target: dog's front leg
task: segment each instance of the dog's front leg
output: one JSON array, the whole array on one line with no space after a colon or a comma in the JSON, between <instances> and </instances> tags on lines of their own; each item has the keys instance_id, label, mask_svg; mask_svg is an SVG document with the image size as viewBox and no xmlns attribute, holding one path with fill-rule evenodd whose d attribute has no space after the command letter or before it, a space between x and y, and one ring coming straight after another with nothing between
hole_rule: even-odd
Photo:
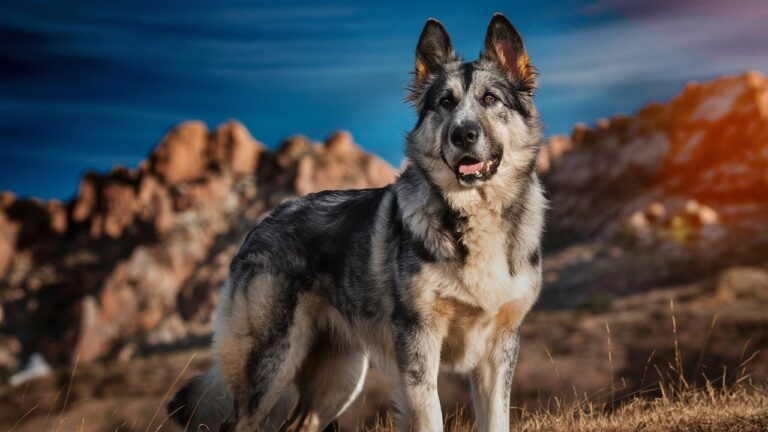
<instances>
[{"instance_id":1,"label":"dog's front leg","mask_svg":"<svg viewBox=\"0 0 768 432\"><path fill-rule=\"evenodd\" d=\"M395 329L395 348L400 376L401 387L396 399L398 407L397 425L400 432L442 431L442 414L438 395L437 380L439 369L441 337L436 330L412 324L403 326L401 322Z\"/></svg>"},{"instance_id":2,"label":"dog's front leg","mask_svg":"<svg viewBox=\"0 0 768 432\"><path fill-rule=\"evenodd\" d=\"M517 358L519 342L519 334L517 330L510 330L497 336L470 377L473 403L475 410L479 432L509 431L509 414L511 385Z\"/></svg>"}]
</instances>

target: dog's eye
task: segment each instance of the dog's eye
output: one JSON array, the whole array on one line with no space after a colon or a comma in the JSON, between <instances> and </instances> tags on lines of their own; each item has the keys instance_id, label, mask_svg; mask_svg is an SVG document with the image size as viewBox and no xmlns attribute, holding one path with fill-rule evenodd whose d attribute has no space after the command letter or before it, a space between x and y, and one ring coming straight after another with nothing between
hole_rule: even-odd
<instances>
[{"instance_id":1,"label":"dog's eye","mask_svg":"<svg viewBox=\"0 0 768 432\"><path fill-rule=\"evenodd\" d=\"M489 93L486 93L483 98L483 101L486 106L489 105L493 104L496 100L496 97L493 95Z\"/></svg>"},{"instance_id":2,"label":"dog's eye","mask_svg":"<svg viewBox=\"0 0 768 432\"><path fill-rule=\"evenodd\" d=\"M454 108L455 104L453 98L449 96L446 96L439 100L439 105L444 108L448 110L452 110Z\"/></svg>"}]
</instances>

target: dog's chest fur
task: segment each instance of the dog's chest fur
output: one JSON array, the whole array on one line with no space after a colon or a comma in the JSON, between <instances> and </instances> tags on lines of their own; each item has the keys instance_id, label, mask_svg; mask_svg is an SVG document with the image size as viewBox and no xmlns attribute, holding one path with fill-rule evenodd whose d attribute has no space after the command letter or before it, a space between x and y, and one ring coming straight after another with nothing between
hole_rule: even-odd
<instances>
[{"instance_id":1,"label":"dog's chest fur","mask_svg":"<svg viewBox=\"0 0 768 432\"><path fill-rule=\"evenodd\" d=\"M534 289L536 268L525 264L525 258L531 251L526 250L528 245L510 241L510 223L498 210L486 207L478 207L465 217L459 228L459 236L464 252L460 259L437 263L426 271L432 278L442 282L434 285L439 287L436 291L439 297L452 298L472 306L478 307L488 313L492 313L498 309L500 305L528 297L529 291ZM518 244L514 249L511 244Z\"/></svg>"},{"instance_id":2,"label":"dog's chest fur","mask_svg":"<svg viewBox=\"0 0 768 432\"><path fill-rule=\"evenodd\" d=\"M507 222L499 212L488 208L477 208L469 215L461 234L461 240L467 251L461 266L447 266L444 270L447 278L455 278L459 283L458 292L449 294L461 299L465 299L471 304L475 304L485 310L489 311L508 301L521 298L524 290L528 287L521 283L510 267L510 262L515 260L510 255L516 251L509 250Z\"/></svg>"},{"instance_id":3,"label":"dog's chest fur","mask_svg":"<svg viewBox=\"0 0 768 432\"><path fill-rule=\"evenodd\" d=\"M426 265L415 281L417 290L427 294L433 306L432 318L443 336L441 351L441 362L444 369L460 372L470 371L498 338L516 329L535 298L537 268L529 265L525 259L517 259L516 255L526 256L528 251L522 250L510 250L509 233L509 224L500 213L488 208L479 208L469 215L461 228L461 241L466 250L462 260ZM524 261L526 265L511 266L518 261Z\"/></svg>"},{"instance_id":4,"label":"dog's chest fur","mask_svg":"<svg viewBox=\"0 0 768 432\"><path fill-rule=\"evenodd\" d=\"M442 369L460 373L465 373L475 369L483 356L487 354L500 339L506 337L512 333L520 323L525 313L525 307L523 303L516 301L511 301L503 304L492 312L464 303L452 298L439 298L435 305L433 317L443 335L440 356Z\"/></svg>"}]
</instances>

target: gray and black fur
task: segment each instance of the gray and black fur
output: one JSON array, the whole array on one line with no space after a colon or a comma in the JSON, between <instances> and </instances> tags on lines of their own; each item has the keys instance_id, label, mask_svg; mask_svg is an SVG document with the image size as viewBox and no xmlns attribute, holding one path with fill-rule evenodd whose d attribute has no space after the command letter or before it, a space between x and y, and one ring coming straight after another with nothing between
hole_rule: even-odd
<instances>
[{"instance_id":1,"label":"gray and black fur","mask_svg":"<svg viewBox=\"0 0 768 432\"><path fill-rule=\"evenodd\" d=\"M534 167L541 140L541 127L533 99L536 76L517 32L504 16L496 14L490 22L483 51L476 61L465 62L453 52L447 32L439 22L428 19L417 46L414 77L408 98L418 111L418 122L407 138L408 165L396 183L381 189L319 192L282 204L250 232L230 265L230 276L218 299L214 345L216 367L184 387L167 407L178 423L193 431L199 428L238 432L274 429L320 431L333 421L358 395L370 363L387 374L392 384L399 430L442 431L442 417L437 390L438 371L452 370L469 376L480 431L509 430L509 394L518 348L518 327L538 296L541 282L540 240L545 203Z\"/></svg>"}]
</instances>

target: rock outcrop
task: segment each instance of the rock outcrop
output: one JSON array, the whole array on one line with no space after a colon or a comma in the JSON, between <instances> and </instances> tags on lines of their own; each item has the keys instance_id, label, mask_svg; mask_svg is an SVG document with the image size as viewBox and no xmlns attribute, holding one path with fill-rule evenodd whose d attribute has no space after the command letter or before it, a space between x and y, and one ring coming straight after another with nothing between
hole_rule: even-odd
<instances>
[{"instance_id":1,"label":"rock outcrop","mask_svg":"<svg viewBox=\"0 0 768 432\"><path fill-rule=\"evenodd\" d=\"M634 116L620 116L598 121L595 128L577 125L570 138L554 137L538 162L550 199L551 210L548 216L547 243L549 250L571 251L573 258L558 257L572 264L557 268L561 274L550 278L556 288L568 289L577 285L608 291L630 290L649 283L680 282L715 272L729 265L768 261L768 79L754 71L740 76L723 78L705 83L690 83L668 103L647 105ZM592 249L587 266L575 257L578 243L585 242L601 245Z\"/></svg>"},{"instance_id":2,"label":"rock outcrop","mask_svg":"<svg viewBox=\"0 0 768 432\"><path fill-rule=\"evenodd\" d=\"M667 217L679 213L691 199L711 207L723 215L723 223L739 219L756 204L768 204L768 79L753 72L742 76L722 79L703 84L693 83L686 86L682 93L665 105L653 104L641 109L635 117L619 116L599 123L596 129L577 126L569 140L554 139L548 168L545 178L553 203L550 228L565 238L582 238L616 229L621 220L628 219L636 212L652 213L651 206L662 206Z\"/></svg>"},{"instance_id":3,"label":"rock outcrop","mask_svg":"<svg viewBox=\"0 0 768 432\"><path fill-rule=\"evenodd\" d=\"M202 122L190 121L171 129L152 153L135 169L117 167L107 174L89 173L83 176L77 195L70 203L17 198L7 193L0 195L0 337L5 342L0 349L0 369L7 373L36 351L54 364L110 358L125 359L143 350L159 349L209 334L211 316L218 286L223 282L230 259L244 235L261 214L286 198L325 189L380 187L393 181L397 172L379 158L363 152L346 132L333 133L324 144L315 144L300 135L286 140L275 153L254 140L242 124L230 121L210 132Z\"/></svg>"}]
</instances>

